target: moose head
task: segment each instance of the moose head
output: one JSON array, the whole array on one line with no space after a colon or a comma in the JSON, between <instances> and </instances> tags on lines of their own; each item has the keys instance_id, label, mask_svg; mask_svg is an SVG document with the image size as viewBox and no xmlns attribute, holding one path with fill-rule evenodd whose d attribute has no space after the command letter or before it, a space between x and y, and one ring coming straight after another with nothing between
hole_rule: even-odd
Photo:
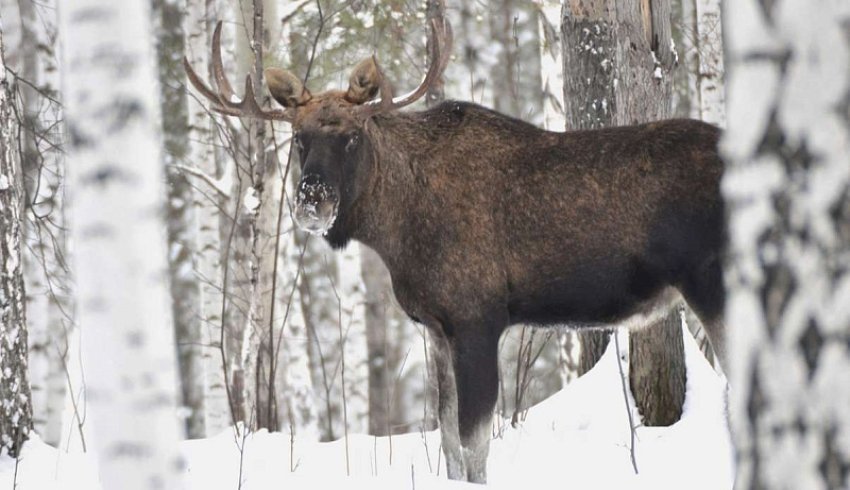
<instances>
[{"instance_id":1,"label":"moose head","mask_svg":"<svg viewBox=\"0 0 850 490\"><path fill-rule=\"evenodd\" d=\"M293 141L300 158L302 177L297 189L295 219L301 228L313 234L326 235L333 246L343 246L347 240L334 226L344 220L344 216L366 187L371 175L373 157L368 133L365 129L372 117L402 108L419 100L440 77L448 62L452 39L451 26L442 18L431 21L432 32L429 55L430 63L424 78L417 88L402 97L394 97L392 87L374 56L363 60L353 68L347 90L331 90L313 95L296 75L286 70L273 67L264 69L264 76L270 94L284 109L265 109L256 101L251 75L246 76L245 94L241 101L235 102L234 92L223 70L220 43L222 22L218 23L214 32L212 48L212 66L216 91L204 83L185 58L184 65L190 81L197 90L212 102L212 110L231 116L290 122L294 131Z\"/></svg>"}]
</instances>

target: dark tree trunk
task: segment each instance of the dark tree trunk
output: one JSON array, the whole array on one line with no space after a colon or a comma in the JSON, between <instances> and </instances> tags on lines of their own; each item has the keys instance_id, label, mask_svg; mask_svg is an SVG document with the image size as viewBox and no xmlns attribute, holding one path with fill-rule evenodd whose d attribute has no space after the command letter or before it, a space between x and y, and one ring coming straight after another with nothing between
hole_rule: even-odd
<instances>
[{"instance_id":1,"label":"dark tree trunk","mask_svg":"<svg viewBox=\"0 0 850 490\"><path fill-rule=\"evenodd\" d=\"M564 105L568 129L583 129L632 124L667 118L671 112L672 78L669 74L675 62L669 43L671 33L669 0L647 0L625 3L608 0L576 0L564 4L562 19L562 36L564 63ZM668 425L679 418L684 400L685 382L684 354L678 312L674 308L664 320L641 331L632 332L630 336L630 384L645 425ZM580 334L581 348L580 372L587 372L605 351L609 335L603 332L594 331ZM659 378L665 378L667 382L659 383Z\"/></svg>"},{"instance_id":2,"label":"dark tree trunk","mask_svg":"<svg viewBox=\"0 0 850 490\"><path fill-rule=\"evenodd\" d=\"M205 437L203 401L203 386L199 381L203 375L201 344L200 288L193 270L193 255L196 239L192 187L186 176L176 168L174 164L185 164L188 150L188 112L185 90L175 82L182 79L183 68L180 62L184 51L181 7L171 1L157 0L153 3L159 63L163 134L165 147L164 160L168 192L167 225L169 249L169 276L178 360L182 404L188 411L186 422L187 435L191 438Z\"/></svg>"},{"instance_id":3,"label":"dark tree trunk","mask_svg":"<svg viewBox=\"0 0 850 490\"><path fill-rule=\"evenodd\" d=\"M369 435L383 436L390 433L390 381L387 351L387 331L389 324L388 300L387 293L391 294L388 272L380 258L375 252L365 246L361 246L361 264L362 276L365 288L365 313L368 367L369 394L368 398L369 410Z\"/></svg>"},{"instance_id":4,"label":"dark tree trunk","mask_svg":"<svg viewBox=\"0 0 850 490\"><path fill-rule=\"evenodd\" d=\"M668 426L678 421L681 416L685 395L686 371L684 365L684 351L680 313L678 308L674 308L660 322L653 325L646 331L631 332L629 338L630 363L629 372L630 387L636 403L640 411L644 425L653 426Z\"/></svg>"},{"instance_id":5,"label":"dark tree trunk","mask_svg":"<svg viewBox=\"0 0 850 490\"><path fill-rule=\"evenodd\" d=\"M580 345L580 350L578 366L578 376L584 375L594 367L606 350L610 341L611 332L604 330L588 330L590 331L579 332L578 337Z\"/></svg>"}]
</instances>

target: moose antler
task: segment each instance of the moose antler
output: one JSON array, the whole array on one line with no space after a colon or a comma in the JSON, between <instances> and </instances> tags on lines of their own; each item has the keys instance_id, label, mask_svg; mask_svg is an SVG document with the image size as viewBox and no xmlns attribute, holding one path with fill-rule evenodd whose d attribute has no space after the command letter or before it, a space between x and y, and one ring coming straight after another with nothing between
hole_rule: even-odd
<instances>
[{"instance_id":1,"label":"moose antler","mask_svg":"<svg viewBox=\"0 0 850 490\"><path fill-rule=\"evenodd\" d=\"M361 109L368 115L399 109L415 102L427 93L429 87L441 77L449 61L453 39L451 27L443 15L431 20L432 40L429 55L430 63L424 78L417 88L405 95L397 98L393 97L390 83L386 78L375 60L380 79L380 98L364 105ZM446 9L442 8L441 13Z\"/></svg>"},{"instance_id":2,"label":"moose antler","mask_svg":"<svg viewBox=\"0 0 850 490\"><path fill-rule=\"evenodd\" d=\"M256 100L253 88L252 78L250 74L246 76L244 95L241 101L236 102L234 92L224 72L222 60L220 43L222 22L218 21L213 35L212 46L212 63L214 82L218 90L217 92L208 86L198 75L194 70L187 58L183 59L184 67L189 80L196 89L212 103L211 109L217 112L231 116L246 117L270 120L279 120L293 122L295 115L294 111L289 109L279 110L261 108Z\"/></svg>"}]
</instances>

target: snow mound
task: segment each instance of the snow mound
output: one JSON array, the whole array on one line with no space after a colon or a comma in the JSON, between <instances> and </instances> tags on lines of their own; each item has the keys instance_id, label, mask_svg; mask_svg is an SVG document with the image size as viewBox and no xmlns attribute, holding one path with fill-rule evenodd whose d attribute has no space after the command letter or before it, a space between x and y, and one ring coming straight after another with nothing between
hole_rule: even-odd
<instances>
[{"instance_id":1,"label":"snow mound","mask_svg":"<svg viewBox=\"0 0 850 490\"><path fill-rule=\"evenodd\" d=\"M488 464L489 488L514 489L534 485L535 489L561 488L602 489L716 489L732 488L734 476L733 454L725 416L726 382L705 360L690 334L685 334L685 351L688 376L686 400L682 419L671 427L638 427L636 433L636 458L639 474L635 474L630 461L630 429L621 387L614 342L594 369L557 394L530 409L524 422L515 428L497 419ZM183 442L185 488L192 490L228 490L240 487L245 490L288 488L433 489L482 488L476 485L446 481L438 431L381 437L353 434L346 440L323 443L305 441L286 433L257 432L240 437L231 429L214 437ZM16 478L18 490L97 490L96 460L89 454L61 451L44 444L36 435L26 445L16 467L16 460L0 456L0 488L12 488Z\"/></svg>"}]
</instances>

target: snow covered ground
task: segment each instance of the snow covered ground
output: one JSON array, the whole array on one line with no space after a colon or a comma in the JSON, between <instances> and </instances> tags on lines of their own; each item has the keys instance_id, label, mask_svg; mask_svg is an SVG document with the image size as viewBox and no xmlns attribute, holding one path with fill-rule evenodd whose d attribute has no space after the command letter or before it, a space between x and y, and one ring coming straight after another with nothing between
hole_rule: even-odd
<instances>
[{"instance_id":1,"label":"snow covered ground","mask_svg":"<svg viewBox=\"0 0 850 490\"><path fill-rule=\"evenodd\" d=\"M529 410L527 418L518 428L496 421L488 465L489 487L515 489L534 483L535 490L553 488L608 489L732 489L734 471L733 454L725 417L725 381L705 360L690 335L685 335L688 382L684 414L679 423L667 428L637 428L635 450L639 474L635 474L630 459L630 434L613 342L598 366L570 386ZM186 488L193 490L238 489L251 490L289 488L312 488L423 489L481 488L446 480L440 452L438 432L416 433L379 438L363 435L349 435L347 455L345 440L328 443L301 442L290 438L288 434L260 432L238 439L231 430L212 438L184 442ZM0 457L0 489L49 490L98 490L95 461L89 454L60 452L35 438L27 444L18 464L8 457ZM621 336L620 347L629 345Z\"/></svg>"}]
</instances>

